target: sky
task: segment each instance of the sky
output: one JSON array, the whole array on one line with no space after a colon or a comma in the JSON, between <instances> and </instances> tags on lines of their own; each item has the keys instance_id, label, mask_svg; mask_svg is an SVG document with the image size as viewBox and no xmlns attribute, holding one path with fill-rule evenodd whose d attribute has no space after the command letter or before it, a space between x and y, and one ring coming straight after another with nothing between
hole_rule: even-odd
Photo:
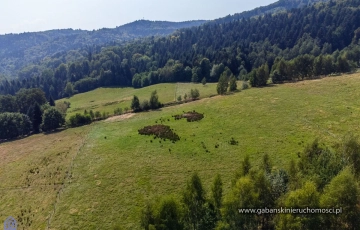
<instances>
[{"instance_id":1,"label":"sky","mask_svg":"<svg viewBox=\"0 0 360 230\"><path fill-rule=\"evenodd\" d=\"M174 22L202 19L209 20L219 18L231 14L238 13L275 2L276 0L192 0L89 0L1 0L0 9L0 34L31 32L68 28L90 30L104 28L112 28L141 19L151 20L176 21Z\"/></svg>"}]
</instances>

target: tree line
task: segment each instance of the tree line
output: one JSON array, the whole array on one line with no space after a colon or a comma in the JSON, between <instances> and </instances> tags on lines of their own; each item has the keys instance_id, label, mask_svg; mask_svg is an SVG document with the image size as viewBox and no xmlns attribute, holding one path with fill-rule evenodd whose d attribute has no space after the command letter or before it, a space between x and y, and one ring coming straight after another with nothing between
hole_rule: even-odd
<instances>
[{"instance_id":1,"label":"tree line","mask_svg":"<svg viewBox=\"0 0 360 230\"><path fill-rule=\"evenodd\" d=\"M335 151L321 146L317 140L307 146L299 155L297 161L292 160L286 169L274 167L270 157L265 154L259 167L252 166L248 156L241 161L232 181L230 191L224 196L223 183L220 175L215 176L210 192L205 191L199 175L195 172L184 188L179 199L169 196L146 204L141 215L141 225L143 229L170 229L215 230L239 229L359 229L360 207L358 206L360 193L359 183L360 167L359 161L360 157L360 145L358 140L352 136L347 136L343 142L337 146ZM259 209L273 209L283 207L297 209L311 208L315 209L336 208L342 210L340 214L289 213L285 214L267 213L259 214ZM240 209L254 209L255 213L240 213Z\"/></svg>"},{"instance_id":2,"label":"tree line","mask_svg":"<svg viewBox=\"0 0 360 230\"><path fill-rule=\"evenodd\" d=\"M54 130L61 127L65 122L65 114L66 110L61 114L61 109L55 108L55 101L50 96L49 101L45 98L45 94L41 89L35 88L33 89L21 89L15 96L7 95L0 95L0 139L10 139L22 136L26 136L32 133L46 132ZM68 105L65 105L67 110Z\"/></svg>"},{"instance_id":3,"label":"tree line","mask_svg":"<svg viewBox=\"0 0 360 230\"><path fill-rule=\"evenodd\" d=\"M0 93L15 95L21 88L41 88L45 93L47 98L51 96L56 99L70 96L77 93L89 91L98 87L119 86L132 86L137 88L164 82L217 82L226 67L238 79L245 79L251 81L253 86L262 86L266 81L263 77L272 79L274 83L290 80L306 79L316 76L349 71L359 66L360 54L360 0L347 0L345 1L332 1L272 14L267 14L254 18L241 18L221 23L210 23L187 29L181 29L167 37L151 37L139 40L124 45L100 47L96 46L57 54L42 61L26 67L19 74L18 79L10 80L3 80L0 84Z\"/></svg>"}]
</instances>

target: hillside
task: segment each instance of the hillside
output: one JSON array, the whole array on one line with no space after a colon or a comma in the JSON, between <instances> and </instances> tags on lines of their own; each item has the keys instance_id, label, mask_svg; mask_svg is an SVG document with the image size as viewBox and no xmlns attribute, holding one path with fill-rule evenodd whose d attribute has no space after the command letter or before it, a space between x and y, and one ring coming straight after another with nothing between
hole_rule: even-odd
<instances>
[{"instance_id":1,"label":"hillside","mask_svg":"<svg viewBox=\"0 0 360 230\"><path fill-rule=\"evenodd\" d=\"M47 227L51 229L96 229L101 228L112 229L117 225L124 229L139 229L140 214L146 203L168 194L173 194L178 198L191 174L196 171L200 174L205 188L209 191L214 175L220 174L224 182L224 194L229 193L232 180L241 160L248 154L254 166L259 166L262 154L267 153L274 160L274 168L286 168L291 159L297 159L299 152L316 138L328 146L334 146L351 130L354 135L360 135L358 119L360 112L359 95L360 73L336 77L331 77L318 80L289 83L262 88L253 88L230 95L207 98L190 103L150 112L138 113L129 118L120 117L116 120L96 122L91 125L55 133L34 135L28 138L0 144L0 218L5 219L9 213L15 217L24 217L19 226L31 229L43 229ZM174 129L182 139L178 142L162 141L138 134L138 129L161 121ZM202 121L189 123L184 120L174 120L173 115L192 110L203 113L205 117ZM173 92L172 88L160 84L154 86L159 92L166 88ZM138 94L146 94L153 89L138 89ZM231 137L238 141L238 145L229 145ZM78 99L74 97L72 103L87 97L78 95ZM107 97L108 102L122 98ZM165 96L161 93L160 100Z\"/></svg>"},{"instance_id":2,"label":"hillside","mask_svg":"<svg viewBox=\"0 0 360 230\"><path fill-rule=\"evenodd\" d=\"M258 7L252 10L234 14L235 15L228 15L227 17L221 18L208 22L209 23L221 23L230 22L234 20L239 20L243 18L248 18L262 16L266 14L274 14L278 13L285 12L290 9L299 8L312 5L321 2L326 2L330 0L280 0L278 1L273 3L266 6L264 6Z\"/></svg>"},{"instance_id":3,"label":"hillside","mask_svg":"<svg viewBox=\"0 0 360 230\"><path fill-rule=\"evenodd\" d=\"M0 73L12 77L16 76L18 71L25 66L42 61L46 57L53 57L70 50L85 49L90 49L95 46L104 46L110 44L121 44L126 41L149 36L162 36L170 34L178 29L187 27L198 26L205 22L204 20L198 20L183 22L151 21L143 20L140 20L111 29L105 28L91 31L67 29L46 31L42 32L32 32L17 34L12 34L0 35Z\"/></svg>"},{"instance_id":4,"label":"hillside","mask_svg":"<svg viewBox=\"0 0 360 230\"><path fill-rule=\"evenodd\" d=\"M141 101L148 99L153 91L156 90L162 103L166 104L167 103L176 101L177 97L181 95L183 99L185 94L190 95L191 89L198 89L200 92L200 98L204 98L216 95L216 83L209 83L204 86L202 84L186 83L165 83L160 85L154 85L140 89L136 89L128 87L126 88L101 88L85 93L77 94L72 97L59 100L56 103L62 103L67 100L71 105L67 112L67 117L68 117L77 113L83 113L86 109L88 113L90 110L108 113L112 115L115 109L121 108L123 111L130 108L133 95L137 95Z\"/></svg>"},{"instance_id":5,"label":"hillside","mask_svg":"<svg viewBox=\"0 0 360 230\"><path fill-rule=\"evenodd\" d=\"M151 36L163 36L168 35L182 28L187 28L203 24L207 21L198 20L183 22L149 21L143 19L111 29L107 28L91 31L68 29L29 33L0 35L0 76L5 75L9 78L15 78L21 69L27 66L40 63L46 57L54 59L59 57L59 55L69 52L72 58L68 58L69 55L63 55L66 62L78 60L88 56L83 52L78 53L74 50L82 49L93 52L97 50L94 46L101 46L118 45L131 40ZM270 13L279 13L294 8L299 8L319 2L323 2L328 0L281 0L270 5L257 8L253 10L232 15L210 21L208 24L218 24L246 18L259 16ZM20 73L19 78L29 77Z\"/></svg>"},{"instance_id":6,"label":"hillside","mask_svg":"<svg viewBox=\"0 0 360 230\"><path fill-rule=\"evenodd\" d=\"M358 0L325 2L276 14L266 14L261 17L242 19L220 24L206 24L196 27L181 29L167 37L150 37L128 43L122 46L93 47L93 49L72 51L51 57L45 58L42 62L28 66L20 71L18 75L19 79L12 81L1 81L0 86L0 94L14 94L22 88L40 88L45 92L47 97L51 96L56 99L63 98L73 94L85 92L101 87L122 86L139 88L158 83L179 82L200 82L204 78L209 82L217 82L224 71L242 80L249 80L253 86L265 86L268 80L277 83L315 78L322 75L350 72L360 66L360 9Z\"/></svg>"}]
</instances>

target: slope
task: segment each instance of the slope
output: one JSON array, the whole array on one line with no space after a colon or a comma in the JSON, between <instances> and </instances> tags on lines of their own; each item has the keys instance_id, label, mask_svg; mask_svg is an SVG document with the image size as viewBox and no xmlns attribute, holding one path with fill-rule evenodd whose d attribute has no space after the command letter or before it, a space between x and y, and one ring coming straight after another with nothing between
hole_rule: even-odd
<instances>
[{"instance_id":1,"label":"slope","mask_svg":"<svg viewBox=\"0 0 360 230\"><path fill-rule=\"evenodd\" d=\"M185 182L194 171L198 171L207 190L215 174L220 173L223 179L225 192L229 191L230 183L239 162L247 153L256 166L263 153L268 153L278 168L286 167L290 159L297 159L297 153L317 137L328 146L335 144L349 131L356 135L360 135L360 104L359 99L360 73L352 75L291 83L262 88L253 88L231 95L208 98L194 102L150 112L139 113L127 119L97 122L92 125L48 135L37 135L21 140L0 144L0 150L2 158L0 166L0 218L4 219L11 214L15 217L25 215L36 229L47 226L47 220L54 209L52 204L56 204L55 212L50 221L49 229L110 229L117 224L124 229L139 229L139 215L146 202L171 193L178 197L184 186ZM138 129L157 123L169 124L182 139L175 143L138 135ZM173 115L192 110L203 113L205 117L202 121L189 123L184 120L174 120ZM57 183L64 184L64 188L55 199L59 190ZM229 145L231 137L238 141L238 145ZM158 84L158 90L165 86ZM80 151L72 151L78 149L84 143ZM73 163L69 159L75 156ZM63 159L69 150L68 157ZM42 187L37 184L48 185Z\"/></svg>"}]
</instances>

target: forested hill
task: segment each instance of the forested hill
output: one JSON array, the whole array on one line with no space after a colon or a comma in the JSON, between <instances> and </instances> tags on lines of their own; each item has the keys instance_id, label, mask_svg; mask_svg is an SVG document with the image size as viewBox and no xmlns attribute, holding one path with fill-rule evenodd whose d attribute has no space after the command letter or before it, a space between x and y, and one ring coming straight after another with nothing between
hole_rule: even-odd
<instances>
[{"instance_id":1,"label":"forested hill","mask_svg":"<svg viewBox=\"0 0 360 230\"><path fill-rule=\"evenodd\" d=\"M38 65L29 66L19 73L20 80L3 81L0 87L1 94L15 94L20 88L42 88L48 97L59 98L72 95L78 92L84 92L98 87L115 85L141 87L162 82L192 81L199 82L203 79L212 82L217 82L222 74L235 75L238 79L249 80L253 86L265 86L270 76L273 82L307 78L339 72L347 72L359 66L360 54L359 42L360 34L360 0L343 0L317 4L276 14L266 14L260 17L237 20L221 24L207 24L186 29L182 29L167 37L148 38L132 42L123 46L112 46L87 50L74 51L46 59ZM67 60L77 55L82 58L72 62Z\"/></svg>"},{"instance_id":2,"label":"forested hill","mask_svg":"<svg viewBox=\"0 0 360 230\"><path fill-rule=\"evenodd\" d=\"M103 46L110 43L122 44L122 42L137 38L160 35L161 36L171 34L177 29L198 26L205 22L204 20L198 20L182 22L152 21L139 20L111 29L103 29L91 31L67 29L15 34L0 35L0 74L11 76L16 76L18 70L27 65L41 61L45 57L52 56L59 52L63 52L82 48L88 46L99 45Z\"/></svg>"},{"instance_id":3,"label":"forested hill","mask_svg":"<svg viewBox=\"0 0 360 230\"><path fill-rule=\"evenodd\" d=\"M272 14L276 13L285 12L288 10L295 8L299 8L312 5L316 3L330 1L328 0L280 0L276 2L269 5L265 6L258 7L252 10L234 14L235 15L229 15L225 17L214 20L209 22L210 23L222 23L229 22L233 20L238 20L244 18L249 18L254 17L261 16L265 14Z\"/></svg>"}]
</instances>

